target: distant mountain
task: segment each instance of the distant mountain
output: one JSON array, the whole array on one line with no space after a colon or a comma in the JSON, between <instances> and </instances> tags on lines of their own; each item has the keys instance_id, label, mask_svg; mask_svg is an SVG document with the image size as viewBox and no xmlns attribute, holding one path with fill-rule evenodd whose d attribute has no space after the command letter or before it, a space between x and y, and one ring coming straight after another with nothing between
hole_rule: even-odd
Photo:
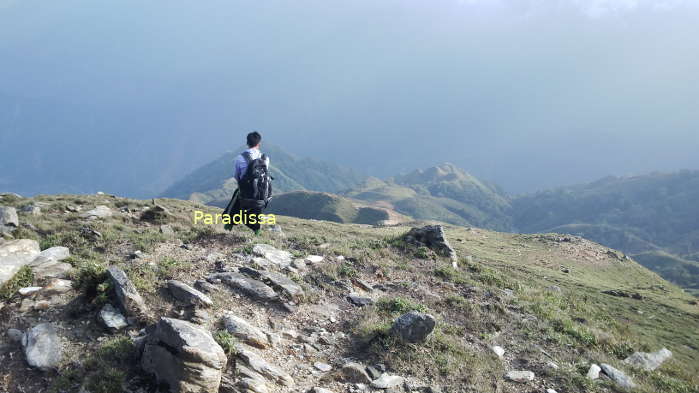
<instances>
[{"instance_id":1,"label":"distant mountain","mask_svg":"<svg viewBox=\"0 0 699 393\"><path fill-rule=\"evenodd\" d=\"M271 173L274 178L273 185L275 194L298 190L308 190L324 192L337 192L354 187L361 183L365 177L349 169L343 168L337 165L308 158L299 158L273 145L265 144L261 150L270 157ZM164 191L162 196L183 199L189 199L216 206L226 206L232 194L237 187L237 182L233 178L234 162L235 158L243 149L234 152L230 152L196 170Z\"/></svg>"},{"instance_id":2,"label":"distant mountain","mask_svg":"<svg viewBox=\"0 0 699 393\"><path fill-rule=\"evenodd\" d=\"M398 212L418 219L437 220L459 225L469 225L508 232L511 228L510 211L511 207L509 199L501 189L478 179L452 164L446 163L426 170L419 170L384 181L374 178L370 178L358 187L344 194L349 197L390 207Z\"/></svg>"},{"instance_id":3,"label":"distant mountain","mask_svg":"<svg viewBox=\"0 0 699 393\"><path fill-rule=\"evenodd\" d=\"M609 177L587 184L560 188L517 197L513 201L513 219L515 228L522 232L556 232L580 235L610 247L622 250L667 279L689 288L690 283L699 290L699 271L695 262L699 262L699 171L681 171L669 174L658 173L631 177Z\"/></svg>"},{"instance_id":4,"label":"distant mountain","mask_svg":"<svg viewBox=\"0 0 699 393\"><path fill-rule=\"evenodd\" d=\"M380 224L394 224L408 220L387 208L368 206L338 195L329 193L308 191L293 191L273 197L267 212L271 213L307 219L325 220L341 223L354 223L375 225Z\"/></svg>"}]
</instances>

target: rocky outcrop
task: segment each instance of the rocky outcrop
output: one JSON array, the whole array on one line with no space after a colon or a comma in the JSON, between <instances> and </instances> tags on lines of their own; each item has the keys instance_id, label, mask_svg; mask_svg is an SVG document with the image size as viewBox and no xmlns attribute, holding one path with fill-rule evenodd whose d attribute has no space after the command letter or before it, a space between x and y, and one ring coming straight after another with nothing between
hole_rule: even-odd
<instances>
[{"instance_id":1,"label":"rocky outcrop","mask_svg":"<svg viewBox=\"0 0 699 393\"><path fill-rule=\"evenodd\" d=\"M244 267L239 269L240 272L265 283L287 298L296 299L303 296L304 294L303 288L295 282L283 274L269 271L260 271L250 268Z\"/></svg>"},{"instance_id":2,"label":"rocky outcrop","mask_svg":"<svg viewBox=\"0 0 699 393\"><path fill-rule=\"evenodd\" d=\"M19 227L19 222L17 212L14 207L0 206L0 233L7 233L12 232Z\"/></svg>"},{"instance_id":3,"label":"rocky outcrop","mask_svg":"<svg viewBox=\"0 0 699 393\"><path fill-rule=\"evenodd\" d=\"M247 321L228 312L223 318L223 324L228 332L246 344L263 349L268 347L269 343L266 334L260 329L254 326Z\"/></svg>"},{"instance_id":4,"label":"rocky outcrop","mask_svg":"<svg viewBox=\"0 0 699 393\"><path fill-rule=\"evenodd\" d=\"M647 371L652 371L658 368L664 362L672 357L672 352L665 348L663 348L656 352L648 353L640 352L636 352L624 360L625 363L638 368L641 368Z\"/></svg>"},{"instance_id":5,"label":"rocky outcrop","mask_svg":"<svg viewBox=\"0 0 699 393\"><path fill-rule=\"evenodd\" d=\"M99 205L92 209L85 212L81 214L81 217L91 219L105 218L113 216L113 211L108 207L103 205Z\"/></svg>"},{"instance_id":6,"label":"rocky outcrop","mask_svg":"<svg viewBox=\"0 0 699 393\"><path fill-rule=\"evenodd\" d=\"M618 386L624 389L632 389L636 387L636 385L631 378L621 371L617 369L610 365L602 363L601 366L602 371Z\"/></svg>"},{"instance_id":7,"label":"rocky outcrop","mask_svg":"<svg viewBox=\"0 0 699 393\"><path fill-rule=\"evenodd\" d=\"M404 341L410 343L416 343L425 341L432 332L436 324L436 321L432 315L416 311L412 311L401 316L394 321L391 331L395 335Z\"/></svg>"},{"instance_id":8,"label":"rocky outcrop","mask_svg":"<svg viewBox=\"0 0 699 393\"><path fill-rule=\"evenodd\" d=\"M143 299L124 271L114 266L110 266L107 270L108 275L112 283L118 306L124 315L129 317L141 318L148 314L148 309Z\"/></svg>"},{"instance_id":9,"label":"rocky outcrop","mask_svg":"<svg viewBox=\"0 0 699 393\"><path fill-rule=\"evenodd\" d=\"M268 378L285 387L289 387L294 385L294 381L292 377L279 368L270 364L262 358L253 352L241 346L237 347L237 357L248 367L253 371Z\"/></svg>"},{"instance_id":10,"label":"rocky outcrop","mask_svg":"<svg viewBox=\"0 0 699 393\"><path fill-rule=\"evenodd\" d=\"M457 254L446 239L442 225L429 225L421 228L412 228L408 233L404 235L404 239L407 243L421 246L425 246L433 250L439 255L450 258L455 265L458 260Z\"/></svg>"},{"instance_id":11,"label":"rocky outcrop","mask_svg":"<svg viewBox=\"0 0 699 393\"><path fill-rule=\"evenodd\" d=\"M113 333L117 332L122 329L128 326L128 323L125 317L115 308L110 304L105 304L102 308L99 313L99 320L102 325L108 330Z\"/></svg>"},{"instance_id":12,"label":"rocky outcrop","mask_svg":"<svg viewBox=\"0 0 699 393\"><path fill-rule=\"evenodd\" d=\"M216 342L208 332L186 321L168 318L162 318L154 327L145 340L141 364L144 371L155 376L158 383L166 385L171 393L218 393L223 371L227 363L227 359L223 350Z\"/></svg>"},{"instance_id":13,"label":"rocky outcrop","mask_svg":"<svg viewBox=\"0 0 699 393\"><path fill-rule=\"evenodd\" d=\"M201 307L210 307L214 304L210 297L188 285L182 282L175 280L170 280L167 284L170 292L175 299L190 306Z\"/></svg>"},{"instance_id":14,"label":"rocky outcrop","mask_svg":"<svg viewBox=\"0 0 699 393\"><path fill-rule=\"evenodd\" d=\"M268 301L277 299L279 297L274 290L262 282L246 276L240 273L232 272L227 272L225 273L217 273L209 276L208 280L220 280L233 289L241 292L255 299L259 300Z\"/></svg>"},{"instance_id":15,"label":"rocky outcrop","mask_svg":"<svg viewBox=\"0 0 699 393\"><path fill-rule=\"evenodd\" d=\"M66 247L52 247L43 251L30 263L34 276L38 281L47 278L66 278L72 269L72 265L61 261L69 257L70 255L70 250Z\"/></svg>"},{"instance_id":16,"label":"rocky outcrop","mask_svg":"<svg viewBox=\"0 0 699 393\"><path fill-rule=\"evenodd\" d=\"M267 244L256 244L253 248L253 254L263 258L282 268L284 268L291 264L293 258L291 253L287 251L279 250L272 246Z\"/></svg>"},{"instance_id":17,"label":"rocky outcrop","mask_svg":"<svg viewBox=\"0 0 699 393\"><path fill-rule=\"evenodd\" d=\"M62 358L62 347L61 340L53 324L47 323L42 323L26 331L22 337L21 343L27 362L30 367L37 368L44 371L57 368Z\"/></svg>"},{"instance_id":18,"label":"rocky outcrop","mask_svg":"<svg viewBox=\"0 0 699 393\"><path fill-rule=\"evenodd\" d=\"M505 379L515 382L524 382L533 381L536 375L531 371L521 371L515 370L513 371L506 372Z\"/></svg>"},{"instance_id":19,"label":"rocky outcrop","mask_svg":"<svg viewBox=\"0 0 699 393\"><path fill-rule=\"evenodd\" d=\"M18 271L23 267L33 261L40 252L40 248L38 242L34 240L25 239L7 241L0 244L0 287L13 278Z\"/></svg>"}]
</instances>

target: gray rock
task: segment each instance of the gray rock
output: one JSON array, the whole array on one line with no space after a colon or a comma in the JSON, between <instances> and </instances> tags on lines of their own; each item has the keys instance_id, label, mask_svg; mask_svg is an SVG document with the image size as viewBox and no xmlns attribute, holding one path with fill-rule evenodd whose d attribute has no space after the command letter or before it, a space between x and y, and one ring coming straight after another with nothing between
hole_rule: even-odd
<instances>
[{"instance_id":1,"label":"gray rock","mask_svg":"<svg viewBox=\"0 0 699 393\"><path fill-rule=\"evenodd\" d=\"M24 297L30 296L38 292L43 288L41 287L26 287L24 288L20 288L18 291L19 294Z\"/></svg>"},{"instance_id":2,"label":"gray rock","mask_svg":"<svg viewBox=\"0 0 699 393\"><path fill-rule=\"evenodd\" d=\"M508 371L505 376L506 379L515 382L524 382L533 381L535 377L534 373L530 371Z\"/></svg>"},{"instance_id":3,"label":"gray rock","mask_svg":"<svg viewBox=\"0 0 699 393\"><path fill-rule=\"evenodd\" d=\"M203 293L205 293L209 294L217 291L218 289L216 286L204 280L197 280L193 283L195 288Z\"/></svg>"},{"instance_id":4,"label":"gray rock","mask_svg":"<svg viewBox=\"0 0 699 393\"><path fill-rule=\"evenodd\" d=\"M41 207L34 204L30 204L22 207L20 210L22 212L30 215L37 216L41 214Z\"/></svg>"},{"instance_id":5,"label":"gray rock","mask_svg":"<svg viewBox=\"0 0 699 393\"><path fill-rule=\"evenodd\" d=\"M17 344L21 343L24 333L20 330L11 328L7 330L7 335L10 341L11 342Z\"/></svg>"},{"instance_id":6,"label":"gray rock","mask_svg":"<svg viewBox=\"0 0 699 393\"><path fill-rule=\"evenodd\" d=\"M372 292L374 288L371 284L363 280L357 278L353 278L352 281L353 284L359 287L359 288L368 292Z\"/></svg>"},{"instance_id":7,"label":"gray rock","mask_svg":"<svg viewBox=\"0 0 699 393\"><path fill-rule=\"evenodd\" d=\"M327 389L320 387L315 387L310 391L313 393L333 393L333 392Z\"/></svg>"},{"instance_id":8,"label":"gray rock","mask_svg":"<svg viewBox=\"0 0 699 393\"><path fill-rule=\"evenodd\" d=\"M52 247L42 251L38 257L41 257L58 261L60 261L70 257L70 251L68 247L56 246L57 247Z\"/></svg>"},{"instance_id":9,"label":"gray rock","mask_svg":"<svg viewBox=\"0 0 699 393\"><path fill-rule=\"evenodd\" d=\"M62 347L61 340L53 324L47 323L42 323L26 331L22 338L22 346L27 362L30 367L37 368L44 371L54 369L58 366L62 358Z\"/></svg>"},{"instance_id":10,"label":"gray rock","mask_svg":"<svg viewBox=\"0 0 699 393\"><path fill-rule=\"evenodd\" d=\"M372 380L366 371L364 366L358 363L354 362L349 362L344 364L341 370L342 371L343 379L347 382L353 383L357 383L370 384ZM377 378L381 376L379 375Z\"/></svg>"},{"instance_id":11,"label":"gray rock","mask_svg":"<svg viewBox=\"0 0 699 393\"><path fill-rule=\"evenodd\" d=\"M500 346L493 346L492 349L495 354L500 358L502 358L505 352L504 348L503 348Z\"/></svg>"},{"instance_id":12,"label":"gray rock","mask_svg":"<svg viewBox=\"0 0 699 393\"><path fill-rule=\"evenodd\" d=\"M256 244L253 248L253 254L264 258L277 265L281 268L287 267L292 261L292 254L286 251L276 249L276 248L270 245L264 244Z\"/></svg>"},{"instance_id":13,"label":"gray rock","mask_svg":"<svg viewBox=\"0 0 699 393\"><path fill-rule=\"evenodd\" d=\"M648 353L640 352L636 352L624 360L624 362L638 368L641 368L647 371L652 371L658 368L664 362L672 357L672 352L665 348L663 348L656 352Z\"/></svg>"},{"instance_id":14,"label":"gray rock","mask_svg":"<svg viewBox=\"0 0 699 393\"><path fill-rule=\"evenodd\" d=\"M11 232L15 230L19 227L19 221L16 209L13 207L4 206L0 206L0 233L7 232L7 233Z\"/></svg>"},{"instance_id":15,"label":"gray rock","mask_svg":"<svg viewBox=\"0 0 699 393\"><path fill-rule=\"evenodd\" d=\"M364 297L354 293L351 294L346 297L348 301L355 306L360 307L362 307L370 305L374 303L372 299L368 297Z\"/></svg>"},{"instance_id":16,"label":"gray rock","mask_svg":"<svg viewBox=\"0 0 699 393\"><path fill-rule=\"evenodd\" d=\"M294 381L292 377L282 370L277 367L270 364L262 358L253 352L240 346L237 349L237 357L248 367L252 370L270 379L283 386L289 387L294 385Z\"/></svg>"},{"instance_id":17,"label":"gray rock","mask_svg":"<svg viewBox=\"0 0 699 393\"><path fill-rule=\"evenodd\" d=\"M171 280L167 283L170 292L174 298L181 302L185 303L192 306L209 307L213 305L213 302L210 297L182 282L175 280Z\"/></svg>"},{"instance_id":18,"label":"gray rock","mask_svg":"<svg viewBox=\"0 0 699 393\"><path fill-rule=\"evenodd\" d=\"M332 370L332 366L326 363L317 361L318 362L314 362L313 366L318 370L324 372L328 372Z\"/></svg>"},{"instance_id":19,"label":"gray rock","mask_svg":"<svg viewBox=\"0 0 699 393\"><path fill-rule=\"evenodd\" d=\"M267 348L269 344L266 334L260 329L254 326L245 320L230 313L228 313L223 318L223 323L227 331L245 343L262 349Z\"/></svg>"},{"instance_id":20,"label":"gray rock","mask_svg":"<svg viewBox=\"0 0 699 393\"><path fill-rule=\"evenodd\" d=\"M376 368L372 366L368 366L367 368L366 366L366 372L370 379L372 381L379 378L382 374L382 372Z\"/></svg>"},{"instance_id":21,"label":"gray rock","mask_svg":"<svg viewBox=\"0 0 699 393\"><path fill-rule=\"evenodd\" d=\"M591 380L595 380L599 378L599 376L601 369L597 364L592 364L589 369L587 373L587 378Z\"/></svg>"},{"instance_id":22,"label":"gray rock","mask_svg":"<svg viewBox=\"0 0 699 393\"><path fill-rule=\"evenodd\" d=\"M141 366L145 372L154 375L158 383L168 385L170 393L218 393L223 372L227 363L227 359L223 350L212 337L209 332L185 321L167 318L161 318L146 338L141 361Z\"/></svg>"},{"instance_id":23,"label":"gray rock","mask_svg":"<svg viewBox=\"0 0 699 393\"><path fill-rule=\"evenodd\" d=\"M124 271L114 266L110 266L107 271L113 285L118 307L125 316L129 317L142 318L148 313L148 308L143 299Z\"/></svg>"},{"instance_id":24,"label":"gray rock","mask_svg":"<svg viewBox=\"0 0 699 393\"><path fill-rule=\"evenodd\" d=\"M621 371L615 368L610 365L602 363L601 368L605 375L607 375L612 381L620 387L626 389L632 389L636 387L636 385L631 378Z\"/></svg>"},{"instance_id":25,"label":"gray rock","mask_svg":"<svg viewBox=\"0 0 699 393\"><path fill-rule=\"evenodd\" d=\"M160 233L167 237L173 237L175 236L175 232L171 225L161 225L160 228Z\"/></svg>"},{"instance_id":26,"label":"gray rock","mask_svg":"<svg viewBox=\"0 0 699 393\"><path fill-rule=\"evenodd\" d=\"M455 263L458 258L456 253L446 239L442 225L429 225L421 228L412 228L404 237L406 242L417 245L423 245L433 250L438 254L451 259Z\"/></svg>"},{"instance_id":27,"label":"gray rock","mask_svg":"<svg viewBox=\"0 0 699 393\"><path fill-rule=\"evenodd\" d=\"M208 280L219 279L228 286L245 294L255 299L267 301L276 300L278 297L274 290L262 282L248 277L242 274L234 272L228 272L224 273L217 273L209 276Z\"/></svg>"},{"instance_id":28,"label":"gray rock","mask_svg":"<svg viewBox=\"0 0 699 393\"><path fill-rule=\"evenodd\" d=\"M86 218L92 219L101 218L111 217L113 214L112 210L108 207L103 205L99 205L92 209L85 212L81 214L81 217Z\"/></svg>"},{"instance_id":29,"label":"gray rock","mask_svg":"<svg viewBox=\"0 0 699 393\"><path fill-rule=\"evenodd\" d=\"M396 387L404 383L404 378L399 376L391 375L384 373L381 377L371 382L371 387L378 389L390 389Z\"/></svg>"},{"instance_id":30,"label":"gray rock","mask_svg":"<svg viewBox=\"0 0 699 393\"><path fill-rule=\"evenodd\" d=\"M33 261L40 252L39 243L34 240L24 239L6 241L0 244L0 287L13 278L18 271L23 267Z\"/></svg>"},{"instance_id":31,"label":"gray rock","mask_svg":"<svg viewBox=\"0 0 699 393\"><path fill-rule=\"evenodd\" d=\"M61 262L54 259L41 256L39 256L30 263L35 279L40 280L48 278L68 278L70 271L74 268L69 263Z\"/></svg>"},{"instance_id":32,"label":"gray rock","mask_svg":"<svg viewBox=\"0 0 699 393\"><path fill-rule=\"evenodd\" d=\"M260 271L246 267L239 268L240 273L245 274L254 278L260 280L274 289L286 296L287 298L296 299L303 296L304 292L301 286L284 275L279 273L264 270Z\"/></svg>"},{"instance_id":33,"label":"gray rock","mask_svg":"<svg viewBox=\"0 0 699 393\"><path fill-rule=\"evenodd\" d=\"M114 333L128 326L128 323L125 317L115 308L110 304L105 304L102 308L99 313L99 320L101 324L107 328L110 332Z\"/></svg>"},{"instance_id":34,"label":"gray rock","mask_svg":"<svg viewBox=\"0 0 699 393\"><path fill-rule=\"evenodd\" d=\"M69 280L55 278L50 279L41 292L42 296L50 296L63 294L69 292L73 290L72 286L73 282Z\"/></svg>"},{"instance_id":35,"label":"gray rock","mask_svg":"<svg viewBox=\"0 0 699 393\"><path fill-rule=\"evenodd\" d=\"M433 330L436 324L434 317L429 314L423 313L416 311L412 311L401 316L395 320L391 329L394 334L406 342L413 343L421 342L427 339Z\"/></svg>"},{"instance_id":36,"label":"gray rock","mask_svg":"<svg viewBox=\"0 0 699 393\"><path fill-rule=\"evenodd\" d=\"M147 221L162 221L167 219L171 214L168 209L161 205L156 205L144 211L141 215L140 219Z\"/></svg>"}]
</instances>

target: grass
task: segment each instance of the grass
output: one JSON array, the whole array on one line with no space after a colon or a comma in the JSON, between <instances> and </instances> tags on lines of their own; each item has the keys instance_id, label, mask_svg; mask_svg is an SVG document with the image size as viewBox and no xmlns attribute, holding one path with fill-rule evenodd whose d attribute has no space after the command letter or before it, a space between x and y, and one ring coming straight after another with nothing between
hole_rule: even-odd
<instances>
[{"instance_id":1,"label":"grass","mask_svg":"<svg viewBox=\"0 0 699 393\"><path fill-rule=\"evenodd\" d=\"M237 341L235 337L230 333L226 330L217 330L213 335L214 339L221 347L226 355L229 359L233 357L236 353L236 347Z\"/></svg>"},{"instance_id":2,"label":"grass","mask_svg":"<svg viewBox=\"0 0 699 393\"><path fill-rule=\"evenodd\" d=\"M33 282L33 274L31 268L27 266L24 266L17 272L13 278L4 284L0 290L0 300L9 300L16 294L19 289L26 287L31 286Z\"/></svg>"}]
</instances>

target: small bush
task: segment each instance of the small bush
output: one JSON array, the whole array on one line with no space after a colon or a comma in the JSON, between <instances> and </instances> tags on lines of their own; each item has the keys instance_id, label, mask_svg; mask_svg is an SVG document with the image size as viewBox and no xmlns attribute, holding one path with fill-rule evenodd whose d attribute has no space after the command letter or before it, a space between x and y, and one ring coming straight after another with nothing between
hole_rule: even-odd
<instances>
[{"instance_id":1,"label":"small bush","mask_svg":"<svg viewBox=\"0 0 699 393\"><path fill-rule=\"evenodd\" d=\"M230 357L236 354L236 340L234 336L226 330L217 330L213 336L215 340L221 347L224 351L227 356Z\"/></svg>"},{"instance_id":2,"label":"small bush","mask_svg":"<svg viewBox=\"0 0 699 393\"><path fill-rule=\"evenodd\" d=\"M427 312L427 307L421 304L413 302L407 299L399 297L395 298L383 298L379 300L376 304L377 309L381 312L389 314L403 314L415 310L421 312Z\"/></svg>"},{"instance_id":3,"label":"small bush","mask_svg":"<svg viewBox=\"0 0 699 393\"><path fill-rule=\"evenodd\" d=\"M5 285L0 288L0 299L8 300L17 293L19 289L32 285L33 281L33 273L30 267L24 266L19 270L11 280L5 283Z\"/></svg>"}]
</instances>

